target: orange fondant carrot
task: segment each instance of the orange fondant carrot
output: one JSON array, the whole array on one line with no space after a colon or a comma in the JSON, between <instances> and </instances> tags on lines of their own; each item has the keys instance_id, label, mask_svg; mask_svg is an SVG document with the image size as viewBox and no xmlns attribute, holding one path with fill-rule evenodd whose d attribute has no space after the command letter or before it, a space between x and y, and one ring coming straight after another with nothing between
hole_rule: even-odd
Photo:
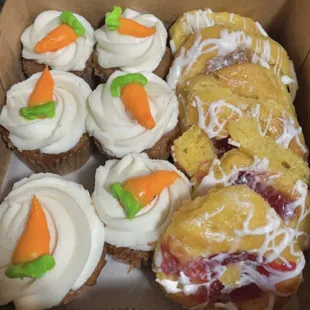
<instances>
[{"instance_id":1,"label":"orange fondant carrot","mask_svg":"<svg viewBox=\"0 0 310 310\"><path fill-rule=\"evenodd\" d=\"M123 185L123 189L131 193L139 203L143 206L148 205L155 197L157 195L166 187L172 185L176 179L180 177L178 173L174 171L168 171L160 170L145 176L132 178L126 181Z\"/></svg>"},{"instance_id":2,"label":"orange fondant carrot","mask_svg":"<svg viewBox=\"0 0 310 310\"><path fill-rule=\"evenodd\" d=\"M156 124L152 116L149 105L148 101L147 94L143 86L139 83L135 82L135 83L128 84L122 88L121 94L121 98L123 103L125 107L134 117L139 123L139 124L148 129L152 129Z\"/></svg>"},{"instance_id":3,"label":"orange fondant carrot","mask_svg":"<svg viewBox=\"0 0 310 310\"><path fill-rule=\"evenodd\" d=\"M53 101L54 80L48 68L48 66L46 66L31 95L28 101L28 107L30 108L36 106L41 105L45 103Z\"/></svg>"},{"instance_id":4,"label":"orange fondant carrot","mask_svg":"<svg viewBox=\"0 0 310 310\"><path fill-rule=\"evenodd\" d=\"M156 32L156 28L155 27L151 28L145 26L136 22L136 21L129 19L125 18L121 18L120 17L119 22L118 32L121 34L133 36L139 38L143 38L148 37L152 35Z\"/></svg>"},{"instance_id":5,"label":"orange fondant carrot","mask_svg":"<svg viewBox=\"0 0 310 310\"><path fill-rule=\"evenodd\" d=\"M37 53L41 53L50 52L56 51L74 42L75 42L78 37L76 33L73 28L66 24L62 24L50 32L40 41L36 44L34 49Z\"/></svg>"},{"instance_id":6,"label":"orange fondant carrot","mask_svg":"<svg viewBox=\"0 0 310 310\"><path fill-rule=\"evenodd\" d=\"M49 254L50 235L46 218L43 210L37 197L34 195L32 200L32 204L30 214L27 222L26 227L21 237L13 254L13 264L22 264L34 260L39 257L45 254Z\"/></svg>"}]
</instances>

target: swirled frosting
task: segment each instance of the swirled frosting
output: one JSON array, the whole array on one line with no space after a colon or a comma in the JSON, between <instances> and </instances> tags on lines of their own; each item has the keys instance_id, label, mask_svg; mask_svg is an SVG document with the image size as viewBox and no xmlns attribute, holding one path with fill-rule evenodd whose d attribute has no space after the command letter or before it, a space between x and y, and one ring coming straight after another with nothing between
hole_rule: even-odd
<instances>
[{"instance_id":1,"label":"swirled frosting","mask_svg":"<svg viewBox=\"0 0 310 310\"><path fill-rule=\"evenodd\" d=\"M118 247L126 247L138 250L150 251L154 249L155 243L160 235L168 225L175 210L179 208L182 200L190 199L190 183L182 172L178 171L173 165L166 161L149 159L146 154L129 154L121 160L110 160L106 162L105 166L100 166L97 170L95 180L95 190L92 197L100 218L105 224L106 241L109 243ZM146 175L159 170L174 170L181 176L171 186L167 187L148 205L139 212L134 219L127 219L123 208L117 199L115 199L109 191L109 186L114 183L122 183L131 178Z\"/></svg>"},{"instance_id":2,"label":"swirled frosting","mask_svg":"<svg viewBox=\"0 0 310 310\"><path fill-rule=\"evenodd\" d=\"M54 174L37 174L22 180L14 185L12 192L8 195L0 206L0 306L13 301L17 310L45 309L58 305L70 290L77 290L87 281L94 271L101 257L104 244L104 228L91 204L89 193L80 185L66 180ZM56 261L55 267L41 278L36 280L28 278L20 279L10 279L5 276L6 269L12 262L12 254L24 229L30 209L33 195L37 196L45 213L51 238L50 243L50 253Z\"/></svg>"},{"instance_id":3,"label":"swirled frosting","mask_svg":"<svg viewBox=\"0 0 310 310\"><path fill-rule=\"evenodd\" d=\"M175 128L178 121L178 102L174 91L169 88L165 81L152 73L141 72L148 79L148 83L145 87L149 102L151 113L157 125L153 129L149 130L140 125L126 110L122 102L120 97L112 97L110 90L110 85L115 78L127 74L117 70L109 79L106 84L99 85L89 98L90 113L87 119L86 124L89 134L94 137L100 142L102 147L107 154L120 158L130 153L134 152L139 153L146 149L151 148L162 136Z\"/></svg>"},{"instance_id":4,"label":"swirled frosting","mask_svg":"<svg viewBox=\"0 0 310 310\"><path fill-rule=\"evenodd\" d=\"M123 18L131 19L147 27L156 27L156 33L149 37L143 38L137 38L132 36L119 34L118 31L112 31L108 29L106 25L95 31L95 37L98 42L97 47L99 65L104 68L110 68L119 67L122 71L129 72L134 72L145 71L152 72L157 68L165 52L167 37L167 32L162 22L156 17L150 14L141 14L135 11L129 9L125 9L122 15Z\"/></svg>"},{"instance_id":5,"label":"swirled frosting","mask_svg":"<svg viewBox=\"0 0 310 310\"><path fill-rule=\"evenodd\" d=\"M65 71L82 71L86 67L86 63L93 51L93 46L95 45L94 30L88 21L83 17L77 14L74 14L75 16L85 28L85 36L79 38L74 42L65 47L54 52L48 52L40 54L36 53L34 50L35 45L47 35L51 31L61 24L59 18L62 12L51 10L49 11L45 11L38 15L33 24L28 27L23 33L21 37L21 41L23 45L22 57L26 59L34 60L39 63L43 63L48 65L53 69L57 69Z\"/></svg>"},{"instance_id":6,"label":"swirled frosting","mask_svg":"<svg viewBox=\"0 0 310 310\"><path fill-rule=\"evenodd\" d=\"M27 80L14 85L7 93L7 101L0 114L0 125L6 128L10 133L9 137L14 146L21 150L34 150L39 149L42 153L51 154L57 154L68 151L75 146L86 131L85 121L87 114L86 102L91 90L88 84L82 79L71 73L53 70L51 71L54 81L54 99L57 103L55 117L30 121L25 119L19 115L19 110L28 105L28 99L32 92L41 74L37 73Z\"/></svg>"}]
</instances>

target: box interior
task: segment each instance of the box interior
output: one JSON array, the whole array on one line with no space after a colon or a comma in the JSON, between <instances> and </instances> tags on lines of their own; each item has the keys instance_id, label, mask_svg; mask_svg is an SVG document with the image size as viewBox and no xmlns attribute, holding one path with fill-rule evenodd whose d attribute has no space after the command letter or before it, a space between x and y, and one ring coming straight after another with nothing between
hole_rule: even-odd
<instances>
[{"instance_id":1,"label":"box interior","mask_svg":"<svg viewBox=\"0 0 310 310\"><path fill-rule=\"evenodd\" d=\"M34 19L40 12L51 9L58 10L70 10L80 14L90 21L95 28L113 5L117 5L151 13L159 17L168 27L184 12L195 9L210 8L214 11L227 11L250 17L260 22L267 31L286 48L290 57L294 62L299 82L299 89L295 103L300 123L303 129L307 145L310 146L310 125L308 120L310 115L310 105L307 101L310 94L310 37L307 31L310 27L310 2L306 0L214 0L205 1L201 0L172 0L168 1L162 0L153 1L149 0L108 0L104 1L100 0L87 1L83 0L7 0L0 16L0 111L5 102L5 93L12 85L24 79L21 63L21 49L20 36L26 27L31 24ZM299 290L298 297L301 310L309 309L309 296L307 288L310 284L310 265L305 272L305 281ZM2 184L11 157L11 153L0 138L0 185ZM297 309L296 302L291 309ZM100 309L107 309L104 304ZM17 166L10 169L19 169Z\"/></svg>"}]
</instances>

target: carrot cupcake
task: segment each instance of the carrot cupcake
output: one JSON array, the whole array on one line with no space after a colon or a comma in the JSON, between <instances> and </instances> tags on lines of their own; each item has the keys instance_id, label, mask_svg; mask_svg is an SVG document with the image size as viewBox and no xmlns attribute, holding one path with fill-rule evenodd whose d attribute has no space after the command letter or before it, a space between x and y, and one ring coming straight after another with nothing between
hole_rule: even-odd
<instances>
[{"instance_id":1,"label":"carrot cupcake","mask_svg":"<svg viewBox=\"0 0 310 310\"><path fill-rule=\"evenodd\" d=\"M89 134L95 138L95 142L98 147L103 153L113 157L121 158L128 154L133 152L137 153L146 152L150 158L157 159L167 159L171 153L171 146L174 140L179 136L178 117L178 102L175 93L168 86L165 81L154 74L145 72L129 74L118 71L111 75L106 84L100 84L89 97L90 112L86 124Z\"/></svg>"},{"instance_id":2,"label":"carrot cupcake","mask_svg":"<svg viewBox=\"0 0 310 310\"><path fill-rule=\"evenodd\" d=\"M244 310L267 309L282 309L279 305L287 301L288 297L295 293L302 279L302 272L305 265L305 259L292 230L285 225L274 209L255 192L243 185L237 185L211 191L205 196L183 204L179 211L175 211L171 223L157 245L154 258L154 269L157 277L156 281L162 286L168 297L186 308L195 309L240 309Z\"/></svg>"},{"instance_id":3,"label":"carrot cupcake","mask_svg":"<svg viewBox=\"0 0 310 310\"><path fill-rule=\"evenodd\" d=\"M130 9L125 9L123 13L121 7L114 7L113 11L107 14L105 20L105 25L95 31L95 37L98 42L94 59L95 74L99 76L104 83L115 70L121 70L125 72L133 73L142 71L153 72L163 78L167 75L172 61L172 56L170 51L166 46L167 36L167 32L162 22L156 16L149 14L142 14Z\"/></svg>"},{"instance_id":4,"label":"carrot cupcake","mask_svg":"<svg viewBox=\"0 0 310 310\"><path fill-rule=\"evenodd\" d=\"M52 174L37 174L16 183L11 192L0 206L0 230L1 234L0 247L0 306L13 301L16 309L21 310L46 309L67 303L76 295L82 292L89 286L95 285L98 276L105 263L104 236L104 227L93 209L89 193L80 185Z\"/></svg>"},{"instance_id":5,"label":"carrot cupcake","mask_svg":"<svg viewBox=\"0 0 310 310\"><path fill-rule=\"evenodd\" d=\"M22 53L24 70L27 76L31 76L33 74L44 70L44 64L53 69L72 72L83 78L88 82L92 82L91 56L95 44L94 31L89 22L83 17L68 11L63 12L51 10L43 12L37 16L33 24L28 27L23 33L21 37L23 48Z\"/></svg>"},{"instance_id":6,"label":"carrot cupcake","mask_svg":"<svg viewBox=\"0 0 310 310\"><path fill-rule=\"evenodd\" d=\"M171 164L167 161L155 160L149 159L146 154L129 154L121 160L109 160L102 166L97 169L95 180L95 190L92 197L96 209L100 218L105 225L105 230L107 246L107 252L116 259L129 264L131 268L138 267L149 259L159 236L165 229L170 221L173 212L178 209L182 200L186 199L190 199L190 190L191 186L186 177Z\"/></svg>"},{"instance_id":7,"label":"carrot cupcake","mask_svg":"<svg viewBox=\"0 0 310 310\"><path fill-rule=\"evenodd\" d=\"M87 114L86 102L91 90L88 84L82 79L71 73L60 71L49 71L47 67L42 73L37 73L27 80L14 85L7 93L7 101L0 114L0 127L3 136L10 148L14 149L19 157L35 172L53 172L62 175L78 169L85 164L90 155L90 142L86 130L85 122Z\"/></svg>"}]
</instances>

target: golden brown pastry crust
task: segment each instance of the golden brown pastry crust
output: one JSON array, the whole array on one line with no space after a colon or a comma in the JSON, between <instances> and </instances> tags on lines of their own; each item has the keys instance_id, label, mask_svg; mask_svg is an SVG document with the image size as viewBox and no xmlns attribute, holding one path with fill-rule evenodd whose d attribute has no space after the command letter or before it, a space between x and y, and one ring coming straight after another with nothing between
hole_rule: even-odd
<instances>
[{"instance_id":1,"label":"golden brown pastry crust","mask_svg":"<svg viewBox=\"0 0 310 310\"><path fill-rule=\"evenodd\" d=\"M204 309L211 309L217 303L225 303L232 302L240 309L254 310L259 309L265 309L270 302L269 295L286 293L290 295L297 289L301 280L301 272L304 265L304 257L295 238L280 218L260 196L250 189L243 185L237 185L224 188L211 190L206 196L197 198L192 202L186 202L173 216L172 222L158 243L155 252L153 268L157 275L157 279L163 286L167 285L163 280L176 281L181 289L188 285L199 285L195 288L188 286L190 294L184 294L182 290L174 293L168 291L168 297L186 307L191 307L201 305L209 299L209 305ZM254 274L250 277L252 282L248 282L248 275L251 268L260 274L259 281L273 281L272 289L264 293L262 284L257 284ZM275 266L283 260L288 261L293 268L297 268L295 272L285 274L285 269L279 269ZM199 284L207 283L206 290L200 291ZM256 284L256 288L247 288L250 283ZM278 269L284 271L283 276L279 276ZM273 272L277 274L276 278L268 276ZM247 290L240 291L240 285ZM272 259L268 262L264 261L268 257ZM183 280L185 274L188 280ZM264 257L263 261L257 258ZM280 297L279 302L284 301Z\"/></svg>"}]
</instances>

